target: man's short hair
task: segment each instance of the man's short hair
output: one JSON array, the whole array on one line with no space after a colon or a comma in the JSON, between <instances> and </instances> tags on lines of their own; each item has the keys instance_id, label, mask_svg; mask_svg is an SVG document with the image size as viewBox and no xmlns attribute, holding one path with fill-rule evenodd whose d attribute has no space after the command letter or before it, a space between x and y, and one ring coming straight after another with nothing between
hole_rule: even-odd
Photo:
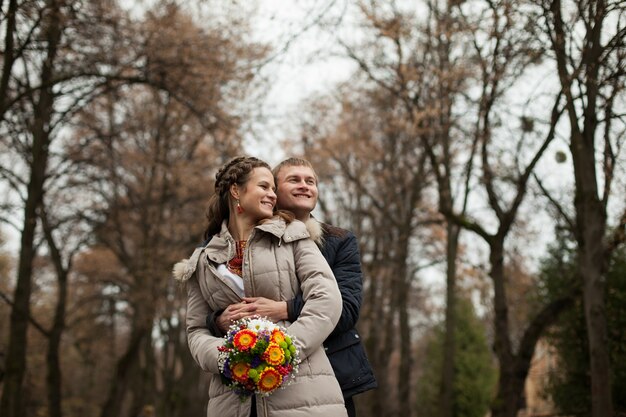
<instances>
[{"instance_id":1,"label":"man's short hair","mask_svg":"<svg viewBox=\"0 0 626 417\"><path fill-rule=\"evenodd\" d=\"M313 171L315 178L316 182L318 182L318 177L316 172L311 163L307 160L302 158L295 157L291 157L284 160L274 167L272 171L273 176L277 180L280 170L286 167L299 166L308 167Z\"/></svg>"}]
</instances>

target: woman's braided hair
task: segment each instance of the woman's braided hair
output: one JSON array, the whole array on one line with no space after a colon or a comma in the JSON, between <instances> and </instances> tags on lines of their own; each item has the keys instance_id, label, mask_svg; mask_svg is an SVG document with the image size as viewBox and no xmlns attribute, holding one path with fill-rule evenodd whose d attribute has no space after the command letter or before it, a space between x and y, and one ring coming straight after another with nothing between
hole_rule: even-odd
<instances>
[{"instance_id":1,"label":"woman's braided hair","mask_svg":"<svg viewBox=\"0 0 626 417\"><path fill-rule=\"evenodd\" d=\"M220 168L216 174L215 189L215 193L210 198L206 215L208 221L208 225L204 234L205 240L220 232L222 222L229 217L229 193L230 187L235 184L242 188L248 180L254 168L263 167L271 170L270 166L265 162L255 157L240 156L231 160Z\"/></svg>"}]
</instances>

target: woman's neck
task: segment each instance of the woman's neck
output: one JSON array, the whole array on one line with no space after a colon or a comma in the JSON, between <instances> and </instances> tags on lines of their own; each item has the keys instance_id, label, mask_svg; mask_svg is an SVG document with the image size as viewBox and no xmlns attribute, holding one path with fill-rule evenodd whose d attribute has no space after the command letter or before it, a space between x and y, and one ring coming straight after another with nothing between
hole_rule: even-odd
<instances>
[{"instance_id":1,"label":"woman's neck","mask_svg":"<svg viewBox=\"0 0 626 417\"><path fill-rule=\"evenodd\" d=\"M253 228L254 228L254 224L249 223L242 218L235 216L229 219L228 225L228 229L232 237L237 241L243 241L248 240Z\"/></svg>"}]
</instances>

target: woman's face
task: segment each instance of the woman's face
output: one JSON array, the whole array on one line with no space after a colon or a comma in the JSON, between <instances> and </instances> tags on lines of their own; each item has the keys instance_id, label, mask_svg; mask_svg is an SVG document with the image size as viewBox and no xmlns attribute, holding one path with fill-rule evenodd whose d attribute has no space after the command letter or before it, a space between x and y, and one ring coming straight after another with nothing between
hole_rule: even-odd
<instances>
[{"instance_id":1,"label":"woman's face","mask_svg":"<svg viewBox=\"0 0 626 417\"><path fill-rule=\"evenodd\" d=\"M271 217L273 214L273 210L276 203L275 185L273 175L268 168L258 167L253 169L248 180L243 187L239 188L239 204L244 211L240 215L247 216L255 223L262 219Z\"/></svg>"}]
</instances>

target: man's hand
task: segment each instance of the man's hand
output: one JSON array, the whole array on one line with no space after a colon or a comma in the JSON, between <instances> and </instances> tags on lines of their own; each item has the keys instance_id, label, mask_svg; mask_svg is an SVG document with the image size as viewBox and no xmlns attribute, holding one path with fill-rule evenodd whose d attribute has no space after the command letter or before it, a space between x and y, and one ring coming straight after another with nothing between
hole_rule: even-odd
<instances>
[{"instance_id":1,"label":"man's hand","mask_svg":"<svg viewBox=\"0 0 626 417\"><path fill-rule=\"evenodd\" d=\"M247 306L254 308L253 312L248 315L258 315L262 317L266 317L272 321L275 322L288 319L287 308L287 303L284 301L276 301L261 297L244 297L243 300Z\"/></svg>"}]
</instances>

